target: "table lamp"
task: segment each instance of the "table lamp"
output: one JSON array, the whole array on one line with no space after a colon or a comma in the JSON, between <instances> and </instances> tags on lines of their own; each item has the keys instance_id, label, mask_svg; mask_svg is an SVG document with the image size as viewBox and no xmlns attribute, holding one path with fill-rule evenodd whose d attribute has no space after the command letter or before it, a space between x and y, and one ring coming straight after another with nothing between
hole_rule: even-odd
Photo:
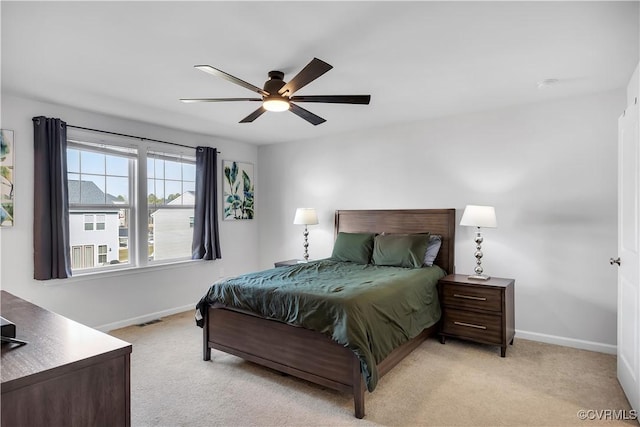
<instances>
[{"instance_id":1,"label":"table lamp","mask_svg":"<svg viewBox=\"0 0 640 427\"><path fill-rule=\"evenodd\" d=\"M296 213L294 219L294 224L299 225L305 225L304 234L304 259L307 263L309 257L308 252L308 232L307 225L313 225L318 224L317 214L314 208L297 208Z\"/></svg>"},{"instance_id":2,"label":"table lamp","mask_svg":"<svg viewBox=\"0 0 640 427\"><path fill-rule=\"evenodd\" d=\"M491 228L496 228L497 225L495 211L495 207L487 206L467 205L462 216L460 223L461 226L470 226L477 227L477 233L475 238L476 246L475 259L476 257L476 266L474 269L475 274L470 276L469 279L488 280L491 276L484 275L481 261L483 254L481 250L481 243L484 241L480 231L480 227Z\"/></svg>"}]
</instances>

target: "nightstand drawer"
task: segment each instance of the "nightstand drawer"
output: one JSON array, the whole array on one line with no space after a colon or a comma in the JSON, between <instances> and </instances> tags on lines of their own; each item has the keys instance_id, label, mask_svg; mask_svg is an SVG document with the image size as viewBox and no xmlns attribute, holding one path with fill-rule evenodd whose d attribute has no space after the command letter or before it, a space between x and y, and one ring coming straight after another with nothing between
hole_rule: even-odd
<instances>
[{"instance_id":1,"label":"nightstand drawer","mask_svg":"<svg viewBox=\"0 0 640 427\"><path fill-rule=\"evenodd\" d=\"M487 343L502 344L502 318L498 315L485 314L474 312L469 312L450 308L446 308L443 313L442 328L442 333L468 338Z\"/></svg>"},{"instance_id":2,"label":"nightstand drawer","mask_svg":"<svg viewBox=\"0 0 640 427\"><path fill-rule=\"evenodd\" d=\"M446 306L454 306L464 308L476 309L499 312L502 312L502 298L500 289L494 289L486 287L479 287L469 286L447 283L442 290L442 304Z\"/></svg>"}]
</instances>

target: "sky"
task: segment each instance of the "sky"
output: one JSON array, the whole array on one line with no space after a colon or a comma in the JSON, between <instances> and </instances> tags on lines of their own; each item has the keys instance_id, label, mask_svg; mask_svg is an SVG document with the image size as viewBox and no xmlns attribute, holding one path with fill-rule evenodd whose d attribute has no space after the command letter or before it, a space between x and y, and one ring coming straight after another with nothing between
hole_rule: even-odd
<instances>
[{"instance_id":1,"label":"sky","mask_svg":"<svg viewBox=\"0 0 640 427\"><path fill-rule=\"evenodd\" d=\"M70 147L67 151L67 158L68 180L93 181L102 191L116 197L121 196L129 202L129 162L136 161L129 157L75 149ZM195 191L195 164L168 160L161 158L153 158L149 156L147 160L147 195L153 194L161 199L171 194L182 194L187 191Z\"/></svg>"}]
</instances>

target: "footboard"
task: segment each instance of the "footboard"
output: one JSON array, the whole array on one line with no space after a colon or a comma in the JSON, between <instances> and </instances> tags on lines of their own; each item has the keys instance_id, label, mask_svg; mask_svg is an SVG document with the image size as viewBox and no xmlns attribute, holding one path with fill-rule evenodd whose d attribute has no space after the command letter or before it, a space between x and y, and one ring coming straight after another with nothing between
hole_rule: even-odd
<instances>
[{"instance_id":1,"label":"footboard","mask_svg":"<svg viewBox=\"0 0 640 427\"><path fill-rule=\"evenodd\" d=\"M223 308L210 307L205 320L204 360L210 360L210 349L213 348L326 387L353 394L356 418L364 418L364 385L360 369L360 362L352 351L336 343L322 334L309 330Z\"/></svg>"},{"instance_id":2,"label":"footboard","mask_svg":"<svg viewBox=\"0 0 640 427\"><path fill-rule=\"evenodd\" d=\"M203 334L203 360L210 360L212 348L240 357L244 359L306 380L333 389L353 394L355 414L356 418L363 418L365 414L364 401L364 383L360 368L360 361L352 351L320 333L220 307L210 307L205 315ZM379 366L380 377L387 372L415 348L434 331L436 327L432 327L394 351Z\"/></svg>"}]
</instances>

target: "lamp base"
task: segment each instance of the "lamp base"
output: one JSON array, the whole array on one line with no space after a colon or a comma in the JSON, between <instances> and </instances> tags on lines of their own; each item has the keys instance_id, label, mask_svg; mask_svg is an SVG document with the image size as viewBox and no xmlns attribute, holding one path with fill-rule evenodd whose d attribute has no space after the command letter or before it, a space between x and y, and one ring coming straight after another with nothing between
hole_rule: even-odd
<instances>
[{"instance_id":1,"label":"lamp base","mask_svg":"<svg viewBox=\"0 0 640 427\"><path fill-rule=\"evenodd\" d=\"M489 280L490 278L490 276L482 275L472 275L468 276L468 279L479 280Z\"/></svg>"}]
</instances>

